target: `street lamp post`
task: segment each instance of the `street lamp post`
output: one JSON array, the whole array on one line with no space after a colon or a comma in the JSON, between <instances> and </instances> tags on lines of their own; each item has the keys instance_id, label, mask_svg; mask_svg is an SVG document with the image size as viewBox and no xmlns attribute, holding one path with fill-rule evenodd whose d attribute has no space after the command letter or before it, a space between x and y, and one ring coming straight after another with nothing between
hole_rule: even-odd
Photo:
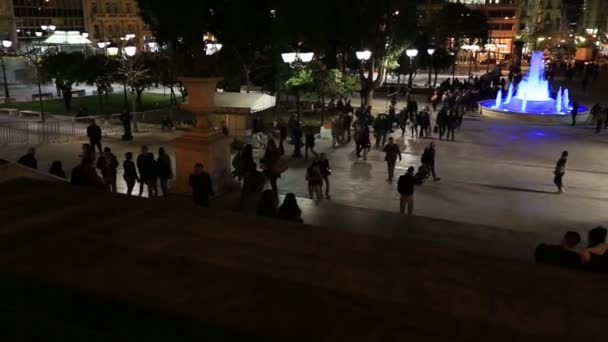
<instances>
[{"instance_id":1,"label":"street lamp post","mask_svg":"<svg viewBox=\"0 0 608 342\"><path fill-rule=\"evenodd\" d=\"M34 52L36 70L37 72L37 77L38 89L39 101L41 116L41 122L45 122L44 104L43 103L42 99L41 80L40 67L39 65L38 54ZM39 31L35 32L35 34L38 39L42 37L43 33ZM39 42L39 46L40 52L42 51L40 41Z\"/></svg>"},{"instance_id":2,"label":"street lamp post","mask_svg":"<svg viewBox=\"0 0 608 342\"><path fill-rule=\"evenodd\" d=\"M315 54L311 52L306 53L294 52L289 53L285 53L281 54L283 61L288 64L291 68L296 70L300 70L304 67L304 63L311 62ZM300 100L300 96L298 87L295 88L296 104L296 117L298 129L302 130L301 129ZM293 157L298 158L302 156L301 151L301 142L300 137L295 140Z\"/></svg>"},{"instance_id":3,"label":"street lamp post","mask_svg":"<svg viewBox=\"0 0 608 342\"><path fill-rule=\"evenodd\" d=\"M414 59L418 54L418 50L416 49L407 49L406 51L406 55L409 57L410 61L410 72L408 84L408 88L411 90L412 89L413 77L413 65Z\"/></svg>"},{"instance_id":4,"label":"street lamp post","mask_svg":"<svg viewBox=\"0 0 608 342\"><path fill-rule=\"evenodd\" d=\"M434 54L435 50L434 48L430 48L426 50L431 59L429 66L428 77L428 83L430 89L431 87L431 83L432 73Z\"/></svg>"},{"instance_id":5,"label":"street lamp post","mask_svg":"<svg viewBox=\"0 0 608 342\"><path fill-rule=\"evenodd\" d=\"M124 49L125 54L128 61L128 68L130 74L133 70L133 59L137 52L137 47L133 45L129 44ZM132 98L132 110L134 116L136 111L136 96L135 91L133 91ZM125 105L127 102L127 88L126 90L127 84L127 79L125 76L124 92L125 100ZM138 120L134 117L134 131L138 133L138 123L137 125Z\"/></svg>"},{"instance_id":6,"label":"street lamp post","mask_svg":"<svg viewBox=\"0 0 608 342\"><path fill-rule=\"evenodd\" d=\"M5 90L5 103L8 103L7 102L10 97L7 79L6 72L6 68L4 60L4 56L5 52L4 50L0 56L0 57L3 73L3 78ZM7 39L2 41L2 45L7 51L12 45L12 41Z\"/></svg>"},{"instance_id":7,"label":"street lamp post","mask_svg":"<svg viewBox=\"0 0 608 342\"><path fill-rule=\"evenodd\" d=\"M366 50L362 51L357 51L356 54L357 59L360 61L360 72L363 72L363 65L369 60L370 60L372 54L370 50ZM361 107L363 107L365 102L365 100L363 94L364 94L362 91L360 98L361 103ZM363 89L363 84L362 87Z\"/></svg>"}]
</instances>

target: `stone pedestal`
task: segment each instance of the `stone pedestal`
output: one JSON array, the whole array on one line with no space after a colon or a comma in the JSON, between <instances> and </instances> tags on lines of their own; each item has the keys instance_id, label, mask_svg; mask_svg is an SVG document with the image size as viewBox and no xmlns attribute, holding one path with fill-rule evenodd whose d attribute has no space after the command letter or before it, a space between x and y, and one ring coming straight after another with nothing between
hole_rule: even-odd
<instances>
[{"instance_id":1,"label":"stone pedestal","mask_svg":"<svg viewBox=\"0 0 608 342\"><path fill-rule=\"evenodd\" d=\"M226 192L233 186L234 182L231 176L231 159L230 148L231 138L225 136L216 131L210 121L208 116L213 113L214 105L214 97L217 83L222 79L218 78L180 78L188 92L189 103L183 106L184 109L194 113L197 120L196 126L182 137L172 141L172 145L175 151L176 167L176 177L173 191L182 194L189 194L191 190L188 183L189 177L192 172L196 163L202 163L206 172L210 174L216 193Z\"/></svg>"}]
</instances>

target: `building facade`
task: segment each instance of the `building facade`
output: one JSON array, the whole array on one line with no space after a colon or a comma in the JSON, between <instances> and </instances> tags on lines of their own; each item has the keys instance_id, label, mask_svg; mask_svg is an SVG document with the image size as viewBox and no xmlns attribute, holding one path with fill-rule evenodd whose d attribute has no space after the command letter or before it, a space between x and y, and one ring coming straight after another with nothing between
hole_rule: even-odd
<instances>
[{"instance_id":1,"label":"building facade","mask_svg":"<svg viewBox=\"0 0 608 342\"><path fill-rule=\"evenodd\" d=\"M582 30L590 30L597 29L597 32L602 33L608 33L608 0L585 0L583 6L583 13Z\"/></svg>"},{"instance_id":2,"label":"building facade","mask_svg":"<svg viewBox=\"0 0 608 342\"><path fill-rule=\"evenodd\" d=\"M85 25L86 29L89 34L91 39L98 42L109 41L119 47L122 43L120 37L124 37L128 34L135 35L134 41L141 52L146 46L145 44L151 37L151 33L141 16L139 8L136 0L84 0Z\"/></svg>"},{"instance_id":3,"label":"building facade","mask_svg":"<svg viewBox=\"0 0 608 342\"><path fill-rule=\"evenodd\" d=\"M511 54L520 23L520 0L417 0L417 8L420 19L431 18L434 12L439 11L444 4L450 2L459 2L466 5L472 9L478 10L482 12L487 16L489 29L488 36L489 38L482 50L490 50L492 55L498 59L502 59Z\"/></svg>"},{"instance_id":4,"label":"building facade","mask_svg":"<svg viewBox=\"0 0 608 342\"><path fill-rule=\"evenodd\" d=\"M568 30L568 21L565 16L563 1L561 0L523 0L521 7L521 21L519 29L522 35L526 35L531 36L542 33L546 34L564 32Z\"/></svg>"},{"instance_id":5,"label":"building facade","mask_svg":"<svg viewBox=\"0 0 608 342\"><path fill-rule=\"evenodd\" d=\"M54 25L57 30L66 31L76 31L83 32L85 28L83 14L83 0L13 0L13 14L15 22L16 36L20 39L31 39L35 36L35 32L41 30L41 26L45 26Z\"/></svg>"},{"instance_id":6,"label":"building facade","mask_svg":"<svg viewBox=\"0 0 608 342\"><path fill-rule=\"evenodd\" d=\"M0 0L0 40L9 39L15 44L17 39L16 32L15 20L13 6L13 0Z\"/></svg>"}]
</instances>

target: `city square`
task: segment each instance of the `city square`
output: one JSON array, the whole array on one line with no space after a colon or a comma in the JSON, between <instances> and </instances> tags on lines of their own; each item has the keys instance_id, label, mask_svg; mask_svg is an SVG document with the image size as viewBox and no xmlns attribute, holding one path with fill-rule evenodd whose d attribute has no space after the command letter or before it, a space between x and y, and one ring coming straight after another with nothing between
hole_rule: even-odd
<instances>
[{"instance_id":1,"label":"city square","mask_svg":"<svg viewBox=\"0 0 608 342\"><path fill-rule=\"evenodd\" d=\"M23 1L0 1L0 25L4 95L0 104L0 245L0 282L1 314L9 319L9 340L63 339L138 340L359 340L572 340L573 335L595 340L604 334L599 324L607 312L595 307L603 296L603 273L608 273L606 151L608 140L608 21L604 0L413 1L357 2L206 1L171 4L157 0ZM33 320L38 330L26 329L29 312L39 312Z\"/></svg>"}]
</instances>

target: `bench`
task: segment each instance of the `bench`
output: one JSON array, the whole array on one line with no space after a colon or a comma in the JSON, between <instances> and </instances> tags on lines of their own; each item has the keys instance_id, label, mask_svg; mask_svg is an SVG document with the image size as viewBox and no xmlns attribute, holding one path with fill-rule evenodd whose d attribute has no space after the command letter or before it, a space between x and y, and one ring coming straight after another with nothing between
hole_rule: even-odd
<instances>
[{"instance_id":1,"label":"bench","mask_svg":"<svg viewBox=\"0 0 608 342\"><path fill-rule=\"evenodd\" d=\"M19 116L19 111L18 109L4 108L0 108L0 114L5 114L11 116Z\"/></svg>"},{"instance_id":2,"label":"bench","mask_svg":"<svg viewBox=\"0 0 608 342\"><path fill-rule=\"evenodd\" d=\"M82 90L72 90L72 95L75 96L81 97L82 96L86 96L86 90L84 89L80 89Z\"/></svg>"},{"instance_id":3,"label":"bench","mask_svg":"<svg viewBox=\"0 0 608 342\"><path fill-rule=\"evenodd\" d=\"M32 94L32 100L41 99L39 98L46 99L51 99L53 98L53 94L51 93L43 93L39 94Z\"/></svg>"},{"instance_id":4,"label":"bench","mask_svg":"<svg viewBox=\"0 0 608 342\"><path fill-rule=\"evenodd\" d=\"M18 113L20 113L20 117L41 117L41 113L37 111L33 111L25 110Z\"/></svg>"}]
</instances>

